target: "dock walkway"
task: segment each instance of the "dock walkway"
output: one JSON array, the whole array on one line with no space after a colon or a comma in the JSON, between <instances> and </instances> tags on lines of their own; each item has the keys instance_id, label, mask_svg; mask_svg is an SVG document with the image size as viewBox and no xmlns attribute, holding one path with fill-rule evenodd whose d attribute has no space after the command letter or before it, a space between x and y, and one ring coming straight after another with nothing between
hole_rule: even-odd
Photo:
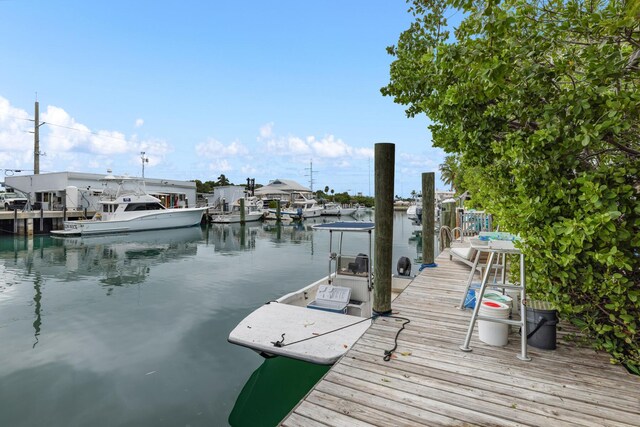
<instances>
[{"instance_id":1,"label":"dock walkway","mask_svg":"<svg viewBox=\"0 0 640 427\"><path fill-rule=\"evenodd\" d=\"M471 425L594 426L640 426L640 378L627 373L621 366L611 365L608 356L562 339L571 328L562 324L558 334L558 348L551 352L528 346L530 362L518 360L520 338L517 332L511 334L508 346L503 348L490 346L478 340L477 325L470 346L474 350L467 354L458 348L463 342L472 311L457 309L470 269L464 264L450 260L445 251L437 259L438 267L423 270L392 304L394 315L410 318L411 322L400 334L396 354L388 363L383 360L384 350L391 349L402 321L391 318L379 318L361 338L290 413L282 422L282 426L372 426Z\"/></svg>"}]
</instances>

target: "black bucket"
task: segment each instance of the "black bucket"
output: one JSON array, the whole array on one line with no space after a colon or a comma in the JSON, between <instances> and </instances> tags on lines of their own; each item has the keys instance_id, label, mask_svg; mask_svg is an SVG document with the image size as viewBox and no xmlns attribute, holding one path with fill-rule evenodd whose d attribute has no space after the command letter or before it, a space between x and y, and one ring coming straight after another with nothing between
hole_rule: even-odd
<instances>
[{"instance_id":1,"label":"black bucket","mask_svg":"<svg viewBox=\"0 0 640 427\"><path fill-rule=\"evenodd\" d=\"M526 313L527 329L528 333L527 338L528 345L541 349L550 350L556 349L556 326L558 322L557 310L551 308L548 303L540 302L530 302L526 308Z\"/></svg>"}]
</instances>

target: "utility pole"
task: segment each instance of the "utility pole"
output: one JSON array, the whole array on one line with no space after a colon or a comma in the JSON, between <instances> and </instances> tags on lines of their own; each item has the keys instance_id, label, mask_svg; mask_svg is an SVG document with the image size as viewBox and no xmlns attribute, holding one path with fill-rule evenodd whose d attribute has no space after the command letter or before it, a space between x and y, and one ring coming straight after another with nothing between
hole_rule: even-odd
<instances>
[{"instance_id":1,"label":"utility pole","mask_svg":"<svg viewBox=\"0 0 640 427\"><path fill-rule=\"evenodd\" d=\"M145 177L144 168L145 170L145 163L148 163L149 161L150 160L146 157L145 156L145 152L143 151L139 153L141 154L142 167L142 179L146 178Z\"/></svg>"},{"instance_id":2,"label":"utility pole","mask_svg":"<svg viewBox=\"0 0 640 427\"><path fill-rule=\"evenodd\" d=\"M34 132L34 174L39 174L40 155L46 155L40 152L39 137L39 130L40 126L44 125L46 122L39 123L39 103L36 99L35 105L34 129L33 134Z\"/></svg>"}]
</instances>

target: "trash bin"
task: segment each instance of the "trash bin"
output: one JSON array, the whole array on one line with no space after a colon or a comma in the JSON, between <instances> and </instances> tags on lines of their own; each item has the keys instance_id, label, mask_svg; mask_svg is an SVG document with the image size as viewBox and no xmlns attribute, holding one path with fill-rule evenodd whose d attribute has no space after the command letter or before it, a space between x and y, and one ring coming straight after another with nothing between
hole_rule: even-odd
<instances>
[{"instance_id":1,"label":"trash bin","mask_svg":"<svg viewBox=\"0 0 640 427\"><path fill-rule=\"evenodd\" d=\"M527 334L527 344L540 349L551 350L556 349L556 326L558 322L557 310L551 308L551 306L548 302L538 301L528 301L526 308Z\"/></svg>"},{"instance_id":2,"label":"trash bin","mask_svg":"<svg viewBox=\"0 0 640 427\"><path fill-rule=\"evenodd\" d=\"M504 346L508 344L509 324L501 323L485 320L478 320L479 339L487 344L495 346ZM482 300L479 312L480 315L499 319L508 319L510 310L509 306L500 302L489 300Z\"/></svg>"}]
</instances>

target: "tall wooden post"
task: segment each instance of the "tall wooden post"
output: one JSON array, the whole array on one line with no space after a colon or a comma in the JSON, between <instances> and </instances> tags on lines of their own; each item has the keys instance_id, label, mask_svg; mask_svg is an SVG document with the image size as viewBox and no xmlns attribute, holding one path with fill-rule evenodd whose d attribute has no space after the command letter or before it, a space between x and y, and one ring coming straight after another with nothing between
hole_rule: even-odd
<instances>
[{"instance_id":1,"label":"tall wooden post","mask_svg":"<svg viewBox=\"0 0 640 427\"><path fill-rule=\"evenodd\" d=\"M435 255L434 247L435 239L435 172L422 173L422 260L423 266L430 267L435 267L434 261Z\"/></svg>"},{"instance_id":2,"label":"tall wooden post","mask_svg":"<svg viewBox=\"0 0 640 427\"><path fill-rule=\"evenodd\" d=\"M374 160L375 178L374 188L375 192L375 231L374 254L374 270L375 274L374 289L374 303L373 310L375 314L391 314L391 297L393 226L394 171L395 167L395 145L391 143L376 143L375 148L375 156Z\"/></svg>"},{"instance_id":3,"label":"tall wooden post","mask_svg":"<svg viewBox=\"0 0 640 427\"><path fill-rule=\"evenodd\" d=\"M245 200L244 198L240 198L240 223L243 224L244 224L246 219L245 204Z\"/></svg>"}]
</instances>

